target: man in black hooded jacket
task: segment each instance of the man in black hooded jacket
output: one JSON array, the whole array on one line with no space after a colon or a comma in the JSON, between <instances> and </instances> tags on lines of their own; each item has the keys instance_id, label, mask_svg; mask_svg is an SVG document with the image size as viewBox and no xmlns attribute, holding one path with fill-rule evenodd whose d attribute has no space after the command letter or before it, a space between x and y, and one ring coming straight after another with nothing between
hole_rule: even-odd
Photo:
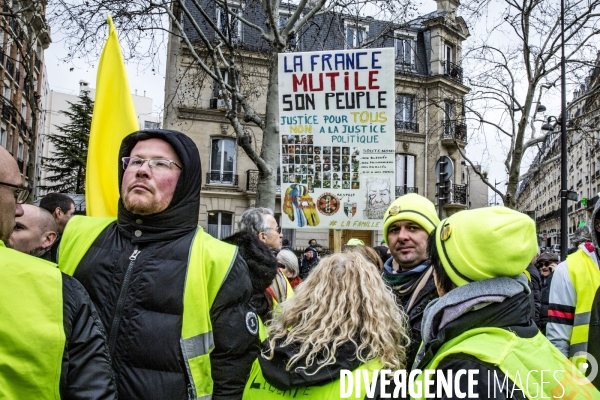
<instances>
[{"instance_id":1,"label":"man in black hooded jacket","mask_svg":"<svg viewBox=\"0 0 600 400\"><path fill-rule=\"evenodd\" d=\"M116 376L119 397L127 399L183 399L194 398L233 399L240 398L255 355L253 349L257 345L258 320L249 303L252 287L247 266L235 247L216 240L197 227L201 178L201 166L197 148L192 140L180 132L165 130L143 130L127 136L122 142L119 156L121 197L118 206L117 221L87 217L75 217L66 227L59 253L61 269L77 278L88 291L106 328Z\"/></svg>"}]
</instances>

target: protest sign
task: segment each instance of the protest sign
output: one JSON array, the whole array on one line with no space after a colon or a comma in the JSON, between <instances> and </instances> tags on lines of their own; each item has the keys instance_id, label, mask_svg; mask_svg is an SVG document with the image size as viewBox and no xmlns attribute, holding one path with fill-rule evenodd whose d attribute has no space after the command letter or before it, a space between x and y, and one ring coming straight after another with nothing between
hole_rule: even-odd
<instances>
[{"instance_id":1,"label":"protest sign","mask_svg":"<svg viewBox=\"0 0 600 400\"><path fill-rule=\"evenodd\" d=\"M394 119L395 113L394 48L389 48L363 49L279 54L279 86L282 222L283 228L354 229L381 229L383 214L394 199L395 165L395 142Z\"/></svg>"}]
</instances>

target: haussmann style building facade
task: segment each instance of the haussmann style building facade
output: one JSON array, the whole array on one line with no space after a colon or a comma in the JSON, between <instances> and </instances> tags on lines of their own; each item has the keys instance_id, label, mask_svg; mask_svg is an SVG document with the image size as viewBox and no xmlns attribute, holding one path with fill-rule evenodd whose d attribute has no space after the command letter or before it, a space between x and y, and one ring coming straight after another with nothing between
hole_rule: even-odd
<instances>
[{"instance_id":1,"label":"haussmann style building facade","mask_svg":"<svg viewBox=\"0 0 600 400\"><path fill-rule=\"evenodd\" d=\"M457 0L437 0L437 10L383 33L390 24L369 17L358 19L332 13L317 17L293 43L292 51L310 51L354 48L369 42L368 47L392 47L396 49L395 100L396 104L395 123L396 182L385 202L408 193L420 193L436 203L436 186L435 165L440 156L449 156L455 165L449 202L444 207L444 215L468 208L468 176L459 150L466 147L468 134L464 118L463 98L469 91L463 76L461 47L470 34L463 19L456 15ZM222 238L235 232L240 214L255 204L258 173L254 164L237 144L233 129L225 116L222 105L226 98L220 90L218 83L204 79L199 86L192 81L201 74L181 38L172 34L169 44L167 65L164 128L180 130L191 137L199 148L203 174L199 224L215 237ZM268 63L253 46L261 40L253 29L238 23L235 27L240 51L247 56L241 75L242 85L255 85L257 92L267 86ZM322 230L284 230L284 237L290 239L294 247L305 247L311 237L327 247L332 246L332 231ZM356 236L369 245L378 245L382 238L381 232L347 230L342 232L342 242ZM258 25L264 25L265 17L254 8L238 5L245 18ZM261 130L249 122L245 127L251 134L253 144L259 152L262 141ZM201 3L216 16L217 27L227 15L213 3ZM252 106L260 112L266 107L265 94L259 92ZM186 30L189 39L198 45L197 51L201 53L202 46L191 30ZM280 219L281 196L278 191L275 212ZM280 9L280 21L290 15L290 9ZM198 12L195 16L198 25L207 24ZM328 26L326 39L318 27ZM184 28L192 22L182 17ZM372 44L368 38L377 38Z\"/></svg>"}]
</instances>

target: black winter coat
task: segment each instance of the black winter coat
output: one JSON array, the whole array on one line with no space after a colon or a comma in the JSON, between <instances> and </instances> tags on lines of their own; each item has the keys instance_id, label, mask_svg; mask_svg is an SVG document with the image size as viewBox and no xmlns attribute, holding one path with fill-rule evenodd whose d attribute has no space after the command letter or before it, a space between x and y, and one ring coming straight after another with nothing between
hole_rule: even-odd
<instances>
[{"instance_id":1,"label":"black winter coat","mask_svg":"<svg viewBox=\"0 0 600 400\"><path fill-rule=\"evenodd\" d=\"M144 216L136 215L126 210L123 203L119 201L118 221L108 226L95 241L82 260L74 275L87 289L106 328L109 339L109 348L116 374L119 397L124 399L165 400L188 399L189 382L180 344L183 310L183 297L189 252L197 226L201 175L198 151L192 140L179 132L160 130L145 130L130 135L122 142L119 159L128 155L138 141L157 137L172 145L183 165L171 204L162 212ZM209 312L213 328L214 348L210 355L212 375L214 382L213 399L240 399L254 359L252 349L259 344L255 328L246 324L247 317L256 321L255 314L248 304L252 289L247 264L237 254ZM124 172L120 168L119 183Z\"/></svg>"},{"instance_id":2,"label":"black winter coat","mask_svg":"<svg viewBox=\"0 0 600 400\"><path fill-rule=\"evenodd\" d=\"M271 310L270 297L265 295L265 291L271 284L276 277L279 265L276 258L272 254L271 249L259 240L257 236L247 232L239 232L222 240L238 247L240 254L248 266L249 276L252 283L252 296L249 303L258 315L265 321L269 319L269 314ZM256 346L256 355L258 355L259 348Z\"/></svg>"},{"instance_id":3,"label":"black winter coat","mask_svg":"<svg viewBox=\"0 0 600 400\"><path fill-rule=\"evenodd\" d=\"M540 319L540 323L538 326L541 332L546 336L546 326L548 322L549 299L550 289L553 273L548 276L544 285L542 282L541 300ZM543 283L543 278L541 278L541 279Z\"/></svg>"},{"instance_id":4,"label":"black winter coat","mask_svg":"<svg viewBox=\"0 0 600 400\"><path fill-rule=\"evenodd\" d=\"M540 327L541 309L542 283L541 277L539 272L533 264L528 264L530 265L526 269L530 276L529 283L529 287L531 290L530 298L531 306L532 318L538 327Z\"/></svg>"},{"instance_id":5,"label":"black winter coat","mask_svg":"<svg viewBox=\"0 0 600 400\"><path fill-rule=\"evenodd\" d=\"M104 330L93 305L83 286L73 278L63 274L62 279L63 309L63 322L66 339L62 362L60 381L60 393L62 399L101 400L107 400L116 399L116 386L108 352Z\"/></svg>"}]
</instances>

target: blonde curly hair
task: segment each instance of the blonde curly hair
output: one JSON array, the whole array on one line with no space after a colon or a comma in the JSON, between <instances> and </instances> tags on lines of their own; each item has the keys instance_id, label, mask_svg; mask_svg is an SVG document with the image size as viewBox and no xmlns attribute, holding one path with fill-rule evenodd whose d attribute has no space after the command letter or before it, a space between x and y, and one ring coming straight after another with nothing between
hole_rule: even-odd
<instances>
[{"instance_id":1,"label":"blonde curly hair","mask_svg":"<svg viewBox=\"0 0 600 400\"><path fill-rule=\"evenodd\" d=\"M384 282L375 266L358 252L336 254L323 258L295 293L294 297L280 304L268 325L269 349L262 355L268 359L272 359L276 342L283 347L300 342L299 350L289 361L285 367L288 371L295 367L299 369L308 369L316 363L315 373L325 366L334 364L336 360L336 351L343 343L352 342L356 347L356 356L363 364L374 359L379 359L385 369L397 370L403 368L406 356L405 351L410 341L408 324L404 312L400 310L395 301L394 295ZM295 365L305 357L305 365Z\"/></svg>"}]
</instances>

